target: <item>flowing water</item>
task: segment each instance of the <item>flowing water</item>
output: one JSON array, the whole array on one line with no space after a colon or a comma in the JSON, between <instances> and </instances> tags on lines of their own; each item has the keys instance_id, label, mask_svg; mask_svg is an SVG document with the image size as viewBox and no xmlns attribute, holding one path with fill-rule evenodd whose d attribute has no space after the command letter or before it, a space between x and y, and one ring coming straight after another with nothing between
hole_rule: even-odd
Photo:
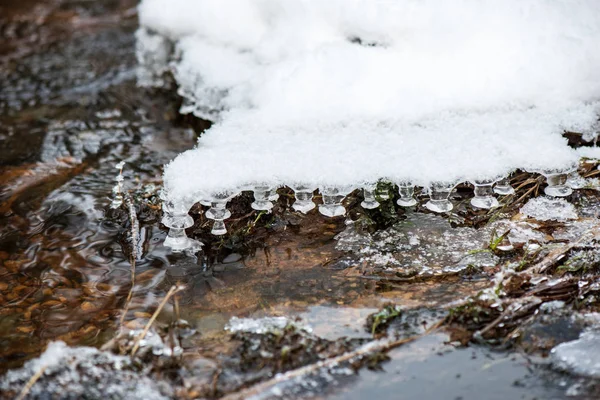
<instances>
[{"instance_id":1,"label":"flowing water","mask_svg":"<svg viewBox=\"0 0 600 400\"><path fill-rule=\"evenodd\" d=\"M111 339L118 328L131 286L131 222L125 209L111 210L110 204L118 163L124 161L125 188L131 191L139 225L133 294L123 321L125 328L142 328L172 284L184 284L186 288L179 296L180 313L203 338L189 343L185 351L196 352L207 338L222 336L230 317L298 316L318 336L334 340L341 337L370 338L364 327L366 317L390 300L416 312L418 323L431 324L431 311L490 286L488 278L420 281L383 287L348 267L352 261L376 268L383 253L376 248L394 242L381 232L360 257L343 260L348 250L332 238L344 230L343 223L325 219L314 211L303 219L288 211L261 242L243 255L224 250L217 259L173 254L162 245L166 232L160 223L160 207L150 202L160 186L162 166L183 150L194 146L199 127L176 115L178 99L166 92L149 92L135 86L135 34L137 23L132 1L8 1L0 6L0 147L0 372L20 366L28 359L39 355L50 341L62 340L71 345L99 346ZM492 352L483 348L455 348L444 334L424 338L393 351L382 372L361 371L358 377L320 394L329 398L399 398L450 399L511 398L565 398L564 383L553 381L542 367L520 354ZM411 245L401 249L401 262L423 268L459 267L471 248L479 248L489 240L489 233L469 228L454 229L440 218L411 216L397 234ZM168 320L174 309L167 308L159 319Z\"/></svg>"}]
</instances>

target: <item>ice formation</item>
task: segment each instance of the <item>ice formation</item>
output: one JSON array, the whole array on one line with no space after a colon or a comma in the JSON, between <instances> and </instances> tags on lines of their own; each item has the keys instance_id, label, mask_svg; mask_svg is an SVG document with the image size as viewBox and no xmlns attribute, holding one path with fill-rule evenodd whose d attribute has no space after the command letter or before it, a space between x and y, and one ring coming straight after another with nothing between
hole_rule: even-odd
<instances>
[{"instance_id":1,"label":"ice formation","mask_svg":"<svg viewBox=\"0 0 600 400\"><path fill-rule=\"evenodd\" d=\"M521 213L539 221L551 221L549 220L559 221L576 220L578 216L574 205L561 198L538 197L529 200L520 210Z\"/></svg>"},{"instance_id":2,"label":"ice formation","mask_svg":"<svg viewBox=\"0 0 600 400\"><path fill-rule=\"evenodd\" d=\"M241 332L264 334L270 332L283 330L286 326L293 325L298 325L294 322L285 317L266 317L257 319L249 318L240 318L233 316L224 328L232 333ZM301 329L305 329L305 327L299 326L297 327Z\"/></svg>"},{"instance_id":3,"label":"ice formation","mask_svg":"<svg viewBox=\"0 0 600 400\"><path fill-rule=\"evenodd\" d=\"M600 107L600 2L593 0L456 0L366 0L296 1L262 0L143 0L139 8L141 27L137 37L141 84L161 84L160 75L170 68L185 102L180 110L216 122L200 139L197 147L180 155L165 168L164 183L169 197L177 201L187 197L210 200L219 194L283 185L325 189L333 200L320 211L332 216L341 214L336 198L355 188L369 188L381 178L397 183L443 188L438 202L429 202L428 207L437 211L449 210L443 193L460 181L482 182L481 197L472 204L486 207L495 205L488 183L500 180L516 168L542 172L560 184L565 175L553 176L556 171L570 171L580 157L561 136L564 129L588 133L594 129ZM511 189L504 182L495 193L507 194ZM368 197L367 205L376 206Z\"/></svg>"}]
</instances>

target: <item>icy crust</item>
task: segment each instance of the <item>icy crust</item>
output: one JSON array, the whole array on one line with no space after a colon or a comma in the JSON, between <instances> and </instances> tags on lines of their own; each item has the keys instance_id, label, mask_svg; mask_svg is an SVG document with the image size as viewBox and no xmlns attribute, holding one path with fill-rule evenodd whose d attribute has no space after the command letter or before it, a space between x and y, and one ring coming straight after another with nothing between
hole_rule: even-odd
<instances>
[{"instance_id":1,"label":"icy crust","mask_svg":"<svg viewBox=\"0 0 600 400\"><path fill-rule=\"evenodd\" d=\"M138 85L144 87L161 87L165 86L164 74L169 71L169 66L170 58L173 52L173 45L166 37L149 31L145 29L139 29L136 33L136 57L138 64L136 70L136 77Z\"/></svg>"},{"instance_id":2,"label":"icy crust","mask_svg":"<svg viewBox=\"0 0 600 400\"><path fill-rule=\"evenodd\" d=\"M540 221L549 221L553 220L559 222L578 219L578 215L574 205L561 198L539 197L530 199L520 210L522 214Z\"/></svg>"},{"instance_id":3,"label":"icy crust","mask_svg":"<svg viewBox=\"0 0 600 400\"><path fill-rule=\"evenodd\" d=\"M143 0L139 8L142 30L156 32L176 43L170 65L185 101L182 111L218 122L200 139L198 148L180 155L165 171L165 185L174 196L239 188L261 181L275 184L354 185L379 179L411 180L422 186L431 182L494 178L516 169L565 169L579 158L559 135L565 129L589 133L597 119L600 94L600 3L594 0L557 1L553 0L460 1L426 0L285 1L275 0ZM138 40L157 41L150 36L139 33Z\"/></svg>"},{"instance_id":4,"label":"icy crust","mask_svg":"<svg viewBox=\"0 0 600 400\"><path fill-rule=\"evenodd\" d=\"M240 318L233 316L226 326L225 329L233 333L241 332L263 334L275 331L280 331L289 325L294 324L294 322L285 317L266 317L258 319L248 318Z\"/></svg>"},{"instance_id":5,"label":"icy crust","mask_svg":"<svg viewBox=\"0 0 600 400\"><path fill-rule=\"evenodd\" d=\"M38 358L27 362L22 368L10 371L0 379L0 393L8 393L15 390L21 390L33 376L43 370L41 377L30 389L28 398L45 399L55 398L68 399L79 399L83 398L94 399L108 398L113 399L127 399L160 400L172 398L172 390L167 384L156 382L136 371L136 367L129 357L115 355L89 347L70 347L60 340L49 344L45 352Z\"/></svg>"}]
</instances>

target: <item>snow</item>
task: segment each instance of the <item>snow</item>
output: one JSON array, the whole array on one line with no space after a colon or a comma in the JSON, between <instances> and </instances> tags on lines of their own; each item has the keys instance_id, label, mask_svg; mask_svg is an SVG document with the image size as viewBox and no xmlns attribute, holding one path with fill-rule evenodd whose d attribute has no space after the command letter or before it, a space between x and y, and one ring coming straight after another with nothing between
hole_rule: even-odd
<instances>
[{"instance_id":1,"label":"snow","mask_svg":"<svg viewBox=\"0 0 600 400\"><path fill-rule=\"evenodd\" d=\"M529 200L520 210L521 213L539 221L551 221L549 220L560 221L574 220L579 219L574 205L561 198L540 197Z\"/></svg>"},{"instance_id":2,"label":"snow","mask_svg":"<svg viewBox=\"0 0 600 400\"><path fill-rule=\"evenodd\" d=\"M595 159L600 159L600 148L595 146L593 147L581 147L576 150L579 155L584 158Z\"/></svg>"},{"instance_id":3,"label":"snow","mask_svg":"<svg viewBox=\"0 0 600 400\"><path fill-rule=\"evenodd\" d=\"M39 379L30 389L28 398L99 398L159 400L172 398L172 389L164 382L154 380L138 371L136 366L129 357L117 355L90 347L69 347L63 341L50 342L45 352L37 358L26 362L22 368L10 370L0 380L0 393L6 393L25 386L30 379L43 368L43 373Z\"/></svg>"},{"instance_id":4,"label":"snow","mask_svg":"<svg viewBox=\"0 0 600 400\"><path fill-rule=\"evenodd\" d=\"M240 332L263 334L275 331L280 331L289 325L294 324L294 322L285 317L266 317L257 319L247 318L240 318L233 316L224 328L228 331L233 333Z\"/></svg>"},{"instance_id":5,"label":"snow","mask_svg":"<svg viewBox=\"0 0 600 400\"><path fill-rule=\"evenodd\" d=\"M566 129L589 134L597 120L600 95L600 3L595 0L456 0L364 0L294 1L266 0L143 0L138 9L142 27L138 35L138 59L142 60L139 76L156 77L166 70L165 52L173 45L169 60L180 93L185 99L182 110L216 122L200 139L197 148L181 154L164 169L165 188L174 199L243 188L255 183L354 186L384 178L394 181L410 180L424 187L435 181L459 181L498 177L517 169L565 169L580 159L559 134Z\"/></svg>"},{"instance_id":6,"label":"snow","mask_svg":"<svg viewBox=\"0 0 600 400\"><path fill-rule=\"evenodd\" d=\"M579 375L595 378L600 378L600 333L596 331L589 331L583 333L579 339L561 344L552 349L551 354L551 358L554 365L560 369Z\"/></svg>"}]
</instances>

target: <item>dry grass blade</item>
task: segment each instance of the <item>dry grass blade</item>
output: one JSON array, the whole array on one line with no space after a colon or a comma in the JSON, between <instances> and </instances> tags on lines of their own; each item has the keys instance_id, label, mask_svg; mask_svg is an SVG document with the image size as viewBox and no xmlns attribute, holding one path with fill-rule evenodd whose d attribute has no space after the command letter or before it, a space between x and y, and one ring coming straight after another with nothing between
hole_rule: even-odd
<instances>
[{"instance_id":1,"label":"dry grass blade","mask_svg":"<svg viewBox=\"0 0 600 400\"><path fill-rule=\"evenodd\" d=\"M594 170L582 176L587 179L588 178L593 177L600 174L600 170Z\"/></svg>"},{"instance_id":2,"label":"dry grass blade","mask_svg":"<svg viewBox=\"0 0 600 400\"><path fill-rule=\"evenodd\" d=\"M514 202L514 204L518 204L522 201L529 195L533 192L538 190L540 186L540 181L535 179L531 179L526 181L520 186L515 190L519 189L526 184L532 183L536 184L529 189Z\"/></svg>"},{"instance_id":3,"label":"dry grass blade","mask_svg":"<svg viewBox=\"0 0 600 400\"><path fill-rule=\"evenodd\" d=\"M141 339L144 339L150 328L170 298L179 291L183 290L183 286L177 286L173 285L170 289L146 325L144 329L140 335L136 339L135 345L133 347L131 353L132 358L136 353L140 346Z\"/></svg>"},{"instance_id":4,"label":"dry grass blade","mask_svg":"<svg viewBox=\"0 0 600 400\"><path fill-rule=\"evenodd\" d=\"M39 379L43 374L47 367L47 365L44 365L31 377L27 383L23 388L16 400L23 400L27 395L33 386Z\"/></svg>"}]
</instances>

